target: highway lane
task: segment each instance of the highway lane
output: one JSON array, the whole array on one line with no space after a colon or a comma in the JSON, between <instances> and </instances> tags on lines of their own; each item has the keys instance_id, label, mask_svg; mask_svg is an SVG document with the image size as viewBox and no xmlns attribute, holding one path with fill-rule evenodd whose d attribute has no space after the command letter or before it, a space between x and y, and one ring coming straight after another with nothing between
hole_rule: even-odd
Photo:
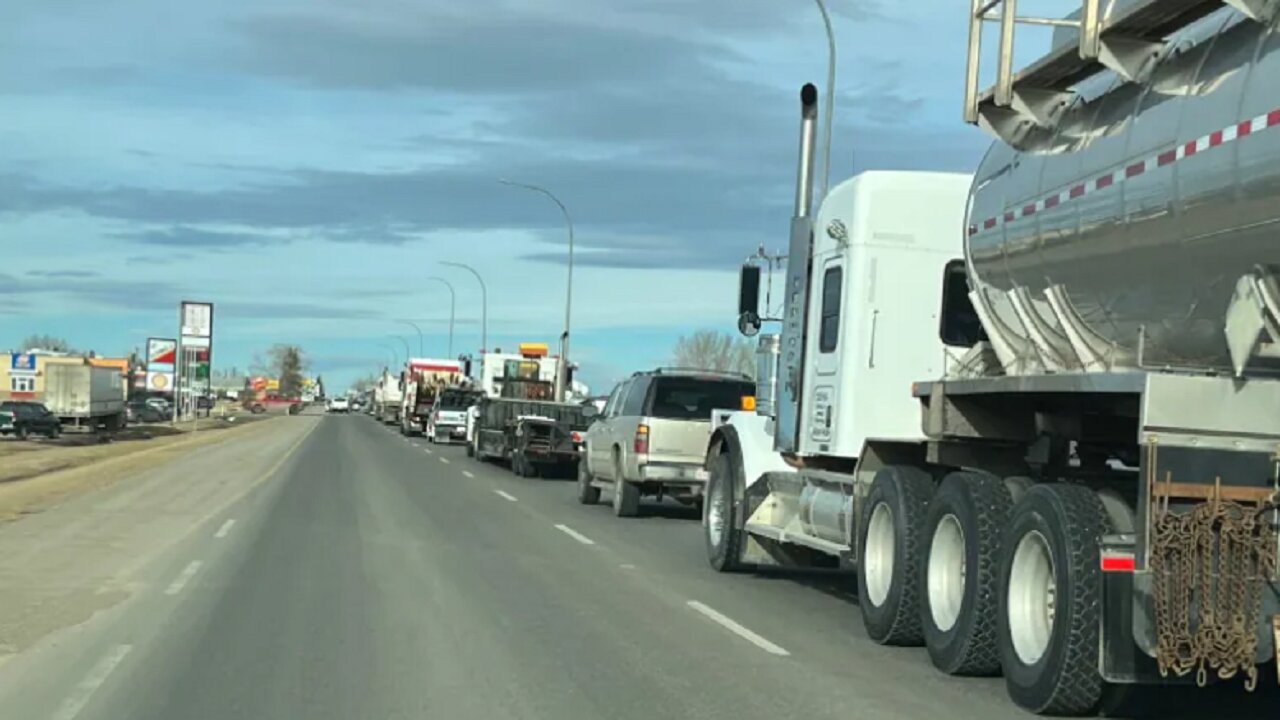
<instances>
[{"instance_id":1,"label":"highway lane","mask_svg":"<svg viewBox=\"0 0 1280 720\"><path fill-rule=\"evenodd\" d=\"M84 660L57 681L63 694L54 711L16 715L63 720L209 718L778 718L929 718L1004 718L1027 717L1009 705L998 679L949 679L932 670L922 650L882 649L865 640L854 603L836 582L799 577L721 576L707 568L696 518L673 507L637 520L616 520L607 507L578 506L572 482L527 480L466 458L459 447L429 446L419 438L408 440L362 416L324 418L264 487L207 523L166 561L156 592L84 653Z\"/></svg>"}]
</instances>

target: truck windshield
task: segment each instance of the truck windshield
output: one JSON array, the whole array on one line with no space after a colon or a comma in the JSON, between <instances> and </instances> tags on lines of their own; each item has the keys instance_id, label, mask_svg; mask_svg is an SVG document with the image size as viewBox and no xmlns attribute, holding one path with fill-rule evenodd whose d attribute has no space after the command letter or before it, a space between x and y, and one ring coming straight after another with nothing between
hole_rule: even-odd
<instances>
[{"instance_id":1,"label":"truck windshield","mask_svg":"<svg viewBox=\"0 0 1280 720\"><path fill-rule=\"evenodd\" d=\"M647 415L657 418L683 420L709 420L713 409L737 409L744 395L754 395L754 386L746 381L692 377L666 377L656 379L651 394Z\"/></svg>"}]
</instances>

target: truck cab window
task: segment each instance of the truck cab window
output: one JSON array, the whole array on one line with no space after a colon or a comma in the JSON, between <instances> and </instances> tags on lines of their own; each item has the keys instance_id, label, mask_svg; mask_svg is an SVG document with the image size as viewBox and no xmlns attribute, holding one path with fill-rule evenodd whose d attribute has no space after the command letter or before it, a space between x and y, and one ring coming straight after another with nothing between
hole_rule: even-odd
<instances>
[{"instance_id":1,"label":"truck cab window","mask_svg":"<svg viewBox=\"0 0 1280 720\"><path fill-rule=\"evenodd\" d=\"M820 322L819 351L823 353L833 352L836 348L838 343L841 294L842 286L842 268L838 266L826 269L823 278L822 299Z\"/></svg>"},{"instance_id":2,"label":"truck cab window","mask_svg":"<svg viewBox=\"0 0 1280 720\"><path fill-rule=\"evenodd\" d=\"M944 271L941 315L940 324L940 338L944 344L953 347L970 347L987 338L970 299L966 268L963 260L954 260L948 263Z\"/></svg>"}]
</instances>

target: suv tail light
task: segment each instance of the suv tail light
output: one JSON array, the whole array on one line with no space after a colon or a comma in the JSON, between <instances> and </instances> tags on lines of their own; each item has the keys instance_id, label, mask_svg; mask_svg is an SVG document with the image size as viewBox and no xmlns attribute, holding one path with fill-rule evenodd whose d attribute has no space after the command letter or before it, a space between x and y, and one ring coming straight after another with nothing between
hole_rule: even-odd
<instances>
[{"instance_id":1,"label":"suv tail light","mask_svg":"<svg viewBox=\"0 0 1280 720\"><path fill-rule=\"evenodd\" d=\"M637 428L634 440L633 451L637 454L648 454L649 450L649 427L644 424L640 424Z\"/></svg>"}]
</instances>

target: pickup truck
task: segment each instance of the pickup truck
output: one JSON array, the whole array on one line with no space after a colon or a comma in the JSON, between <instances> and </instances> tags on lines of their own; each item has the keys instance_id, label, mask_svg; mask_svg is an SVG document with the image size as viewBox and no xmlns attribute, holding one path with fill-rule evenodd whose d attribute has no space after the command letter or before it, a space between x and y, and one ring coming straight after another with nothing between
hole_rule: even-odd
<instances>
[{"instance_id":1,"label":"pickup truck","mask_svg":"<svg viewBox=\"0 0 1280 720\"><path fill-rule=\"evenodd\" d=\"M483 393L477 390L457 388L443 390L434 404L426 422L425 434L429 443L448 443L458 440L465 441L467 434L467 415L470 408L478 403Z\"/></svg>"}]
</instances>

